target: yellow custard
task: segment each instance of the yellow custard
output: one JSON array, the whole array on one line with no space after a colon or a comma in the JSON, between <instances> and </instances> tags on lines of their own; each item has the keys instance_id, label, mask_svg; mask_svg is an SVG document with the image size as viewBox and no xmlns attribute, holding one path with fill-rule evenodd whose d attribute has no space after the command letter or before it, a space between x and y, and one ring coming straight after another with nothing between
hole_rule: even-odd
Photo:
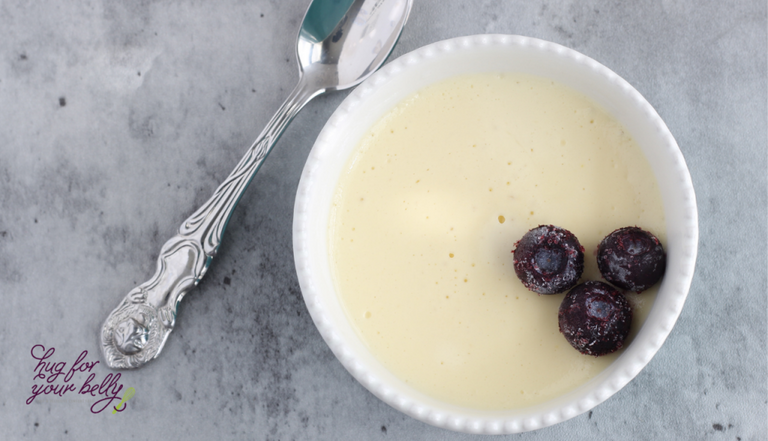
<instances>
[{"instance_id":1,"label":"yellow custard","mask_svg":"<svg viewBox=\"0 0 768 441\"><path fill-rule=\"evenodd\" d=\"M594 253L600 239L617 228L637 225L655 234L665 245L666 237L661 196L653 173L641 150L616 120L581 93L546 79L518 74L480 74L452 78L424 89L399 104L366 133L340 179L331 211L329 241L334 281L347 314L375 357L397 376L416 389L445 402L476 409L507 409L531 406L566 393L600 373L618 354L598 358L580 354L559 334L557 312L564 295L541 296L527 290L514 274L512 249L525 232L541 224L553 224L573 231L585 249L585 280L600 280ZM627 295L634 308L632 339L647 315L657 293L655 288L643 293Z\"/></svg>"}]
</instances>

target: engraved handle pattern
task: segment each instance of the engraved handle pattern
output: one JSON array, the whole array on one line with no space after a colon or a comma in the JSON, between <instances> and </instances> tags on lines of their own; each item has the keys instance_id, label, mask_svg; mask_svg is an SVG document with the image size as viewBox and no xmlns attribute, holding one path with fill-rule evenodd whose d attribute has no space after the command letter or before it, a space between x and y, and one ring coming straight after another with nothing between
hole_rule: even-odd
<instances>
[{"instance_id":1,"label":"engraved handle pattern","mask_svg":"<svg viewBox=\"0 0 768 441\"><path fill-rule=\"evenodd\" d=\"M130 291L118 306L110 314L102 327L101 344L107 365L112 368L130 369L139 367L158 356L175 324L177 306L188 291L198 284L205 274L221 243L226 226L237 204L267 155L287 126L308 101L326 90L310 85L303 77L229 176L216 190L212 197L181 224L178 234L164 244L158 257L156 272L152 278Z\"/></svg>"}]
</instances>

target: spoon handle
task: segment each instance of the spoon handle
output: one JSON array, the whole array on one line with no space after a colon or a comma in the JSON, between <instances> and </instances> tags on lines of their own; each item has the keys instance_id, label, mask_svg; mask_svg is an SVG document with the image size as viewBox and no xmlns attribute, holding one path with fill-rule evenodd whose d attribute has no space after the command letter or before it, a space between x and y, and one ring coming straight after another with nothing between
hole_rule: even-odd
<instances>
[{"instance_id":1,"label":"spoon handle","mask_svg":"<svg viewBox=\"0 0 768 441\"><path fill-rule=\"evenodd\" d=\"M157 260L157 268L153 277L129 292L118 306L110 314L103 325L101 335L101 345L107 365L112 368L128 369L141 367L150 360L158 356L175 324L177 306L188 291L198 284L205 274L221 243L226 226L237 204L267 155L290 122L311 99L325 90L316 88L304 80L303 74L300 81L225 181L217 188L212 197L182 223L177 234L163 245Z\"/></svg>"}]
</instances>

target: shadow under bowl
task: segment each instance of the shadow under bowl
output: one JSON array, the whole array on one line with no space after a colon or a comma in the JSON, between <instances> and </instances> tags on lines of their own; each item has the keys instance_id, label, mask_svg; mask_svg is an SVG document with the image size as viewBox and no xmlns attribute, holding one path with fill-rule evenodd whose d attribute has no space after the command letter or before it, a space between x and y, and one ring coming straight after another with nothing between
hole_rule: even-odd
<instances>
[{"instance_id":1,"label":"shadow under bowl","mask_svg":"<svg viewBox=\"0 0 768 441\"><path fill-rule=\"evenodd\" d=\"M586 56L557 44L523 36L503 35L478 35L452 39L424 46L391 62L352 92L329 119L312 148L301 177L295 205L293 230L295 262L299 281L307 307L321 335L345 368L368 390L391 406L417 419L439 427L462 432L494 434L515 433L543 428L574 417L591 409L619 391L643 369L659 349L671 331L683 307L693 275L698 245L698 222L695 196L689 172L679 147L663 121L649 103L628 83L606 67ZM610 366L586 383L572 391L542 404L522 409L488 411L464 408L435 399L416 390L388 371L370 352L353 327L337 294L330 267L328 229L333 196L341 173L365 132L398 103L420 89L453 76L489 72L517 72L553 79L591 98L624 126L642 149L656 177L662 196L667 232L667 270L650 313L634 340Z\"/></svg>"}]
</instances>

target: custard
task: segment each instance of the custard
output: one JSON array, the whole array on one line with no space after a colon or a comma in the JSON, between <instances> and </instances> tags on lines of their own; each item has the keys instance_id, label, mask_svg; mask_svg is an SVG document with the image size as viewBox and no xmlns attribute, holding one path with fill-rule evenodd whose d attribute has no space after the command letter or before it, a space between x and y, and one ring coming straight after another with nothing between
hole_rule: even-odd
<instances>
[{"instance_id":1,"label":"custard","mask_svg":"<svg viewBox=\"0 0 768 441\"><path fill-rule=\"evenodd\" d=\"M585 356L572 348L558 330L558 308L564 295L538 295L526 289L514 274L512 249L527 230L545 223L569 229L585 248L585 269L582 280L601 280L594 254L600 240L617 228L638 225L667 243L661 196L653 173L639 146L615 119L584 95L547 79L519 74L480 74L452 78L425 88L397 105L364 135L338 183L331 210L329 244L334 281L342 303L359 336L383 365L412 387L445 402L476 409L507 409L528 407L567 393L597 375L621 353L600 357ZM649 312L656 295L656 287L640 294L626 294L634 310L629 343Z\"/></svg>"}]
</instances>

